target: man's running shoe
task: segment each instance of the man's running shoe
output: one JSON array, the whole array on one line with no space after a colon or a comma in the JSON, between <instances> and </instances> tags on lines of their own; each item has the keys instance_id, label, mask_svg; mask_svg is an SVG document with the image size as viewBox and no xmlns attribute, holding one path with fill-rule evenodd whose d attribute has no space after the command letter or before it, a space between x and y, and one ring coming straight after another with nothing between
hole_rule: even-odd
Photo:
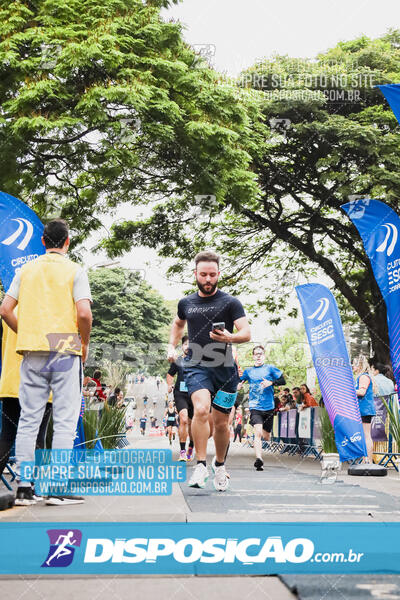
<instances>
[{"instance_id":1,"label":"man's running shoe","mask_svg":"<svg viewBox=\"0 0 400 600\"><path fill-rule=\"evenodd\" d=\"M187 451L186 458L187 456L187 461L191 461L192 460L194 455L193 451L193 447L189 447Z\"/></svg>"},{"instance_id":2,"label":"man's running shoe","mask_svg":"<svg viewBox=\"0 0 400 600\"><path fill-rule=\"evenodd\" d=\"M185 461L185 462L187 461L187 457L186 452L185 450L181 450L180 453L180 455L178 460L181 461Z\"/></svg>"},{"instance_id":3,"label":"man's running shoe","mask_svg":"<svg viewBox=\"0 0 400 600\"><path fill-rule=\"evenodd\" d=\"M255 467L257 471L263 471L263 461L259 458L257 458L254 464L254 468Z\"/></svg>"},{"instance_id":4,"label":"man's running shoe","mask_svg":"<svg viewBox=\"0 0 400 600\"><path fill-rule=\"evenodd\" d=\"M34 485L32 484L31 486L33 494L34 499L38 502L39 501L43 500L43 496L36 492L35 489Z\"/></svg>"},{"instance_id":5,"label":"man's running shoe","mask_svg":"<svg viewBox=\"0 0 400 600\"><path fill-rule=\"evenodd\" d=\"M222 466L215 467L215 472L214 470L215 475L213 483L216 490L222 492L227 490L229 486L229 477L225 469L225 465L220 465Z\"/></svg>"},{"instance_id":6,"label":"man's running shoe","mask_svg":"<svg viewBox=\"0 0 400 600\"><path fill-rule=\"evenodd\" d=\"M209 476L209 472L206 466L199 462L196 466L188 483L189 487L200 488L204 488Z\"/></svg>"},{"instance_id":7,"label":"man's running shoe","mask_svg":"<svg viewBox=\"0 0 400 600\"><path fill-rule=\"evenodd\" d=\"M216 460L216 456L214 456L211 463L212 470L215 475L215 473L217 468L215 464ZM230 479L230 475L229 473L225 471L226 472L226 476Z\"/></svg>"},{"instance_id":8,"label":"man's running shoe","mask_svg":"<svg viewBox=\"0 0 400 600\"><path fill-rule=\"evenodd\" d=\"M31 485L28 487L18 487L15 502L15 506L28 506L36 504L36 500L33 493Z\"/></svg>"},{"instance_id":9,"label":"man's running shoe","mask_svg":"<svg viewBox=\"0 0 400 600\"><path fill-rule=\"evenodd\" d=\"M46 500L46 504L49 505L59 506L66 505L79 504L84 503L84 499L83 497L75 496L71 496L65 495L67 496L48 496Z\"/></svg>"}]
</instances>

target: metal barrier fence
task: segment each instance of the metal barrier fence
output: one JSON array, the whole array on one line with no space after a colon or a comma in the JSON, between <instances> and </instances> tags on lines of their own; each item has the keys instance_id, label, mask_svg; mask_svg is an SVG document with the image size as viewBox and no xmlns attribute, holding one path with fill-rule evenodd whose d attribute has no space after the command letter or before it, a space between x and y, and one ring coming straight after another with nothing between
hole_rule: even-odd
<instances>
[{"instance_id":1,"label":"metal barrier fence","mask_svg":"<svg viewBox=\"0 0 400 600\"><path fill-rule=\"evenodd\" d=\"M320 407L313 407L299 411L295 409L279 412L274 418L271 440L269 444L264 441L264 447L266 447L272 452L286 453L290 455L299 454L303 456L311 456L320 461L322 455L321 432L319 415Z\"/></svg>"},{"instance_id":2,"label":"metal barrier fence","mask_svg":"<svg viewBox=\"0 0 400 600\"><path fill-rule=\"evenodd\" d=\"M264 442L264 446L272 452L286 453L290 455L299 454L305 457L310 456L319 461L322 456L321 431L319 413L320 407L312 407L299 411L295 409L279 412L274 418L271 442ZM400 451L389 430L389 421L386 409L381 398L375 397L376 416L372 418L371 429L371 434L374 444L374 455L375 461L384 466L392 466L399 471L397 461L400 457ZM392 395L384 397L387 402L393 402L398 408L398 398L396 393ZM15 473L8 463L6 467L11 475L11 482L15 477ZM2 474L0 479L8 489L12 488ZM0 424L1 422L1 405L0 401Z\"/></svg>"},{"instance_id":3,"label":"metal barrier fence","mask_svg":"<svg viewBox=\"0 0 400 600\"><path fill-rule=\"evenodd\" d=\"M298 454L305 456L310 456L320 460L322 455L321 431L319 413L322 409L316 406L299 411L295 409L278 413L274 418L271 443L264 442L264 446L273 452L287 453L291 455ZM372 418L371 429L371 435L374 445L374 461L386 467L392 466L399 471L397 461L400 457L400 451L389 430L389 420L386 409L381 397L374 397L376 416ZM397 394L383 397L387 403L394 403L398 408L398 399Z\"/></svg>"},{"instance_id":4,"label":"metal barrier fence","mask_svg":"<svg viewBox=\"0 0 400 600\"><path fill-rule=\"evenodd\" d=\"M397 444L390 433L389 420L386 408L381 397L374 398L376 411L376 415L373 419L371 425L371 436L374 443L374 453L375 461L384 466L393 466L397 472L399 469L397 462L400 457L400 452ZM398 394L393 394L388 396L384 396L386 403L399 410Z\"/></svg>"}]
</instances>

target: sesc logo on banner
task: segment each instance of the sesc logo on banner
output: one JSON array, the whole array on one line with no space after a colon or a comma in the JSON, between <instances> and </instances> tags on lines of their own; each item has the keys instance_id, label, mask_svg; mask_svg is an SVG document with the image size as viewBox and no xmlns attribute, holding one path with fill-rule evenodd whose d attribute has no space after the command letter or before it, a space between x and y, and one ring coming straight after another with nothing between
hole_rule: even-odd
<instances>
[{"instance_id":1,"label":"sesc logo on banner","mask_svg":"<svg viewBox=\"0 0 400 600\"><path fill-rule=\"evenodd\" d=\"M386 234L385 238L381 244L376 248L376 252L385 252L389 258L393 252L397 242L398 236L398 232L397 228L394 224L390 223L386 223L382 225L386 230ZM392 239L389 244L390 237Z\"/></svg>"},{"instance_id":2,"label":"sesc logo on banner","mask_svg":"<svg viewBox=\"0 0 400 600\"><path fill-rule=\"evenodd\" d=\"M0 251L0 276L4 289L8 290L16 271L20 269L23 265L37 258L46 252L41 240L43 229L43 225L38 217L33 210L23 202L16 198L10 195L0 191L0 220L1 224Z\"/></svg>"},{"instance_id":3,"label":"sesc logo on banner","mask_svg":"<svg viewBox=\"0 0 400 600\"><path fill-rule=\"evenodd\" d=\"M6 245L10 245L17 241L18 239L23 238L15 246L20 250L25 250L32 237L33 233L33 226L31 222L26 219L20 218L15 219L10 219L18 223L18 227L15 232L1 242L2 244ZM25 235L24 233L24 229L26 229Z\"/></svg>"},{"instance_id":4,"label":"sesc logo on banner","mask_svg":"<svg viewBox=\"0 0 400 600\"><path fill-rule=\"evenodd\" d=\"M331 303L327 297L323 297L318 300L318 307L312 314L307 317L310 320L315 320L321 322L315 325L310 328L311 336L311 346L318 345L334 337L333 320L330 318L323 322L322 321L328 311Z\"/></svg>"}]
</instances>

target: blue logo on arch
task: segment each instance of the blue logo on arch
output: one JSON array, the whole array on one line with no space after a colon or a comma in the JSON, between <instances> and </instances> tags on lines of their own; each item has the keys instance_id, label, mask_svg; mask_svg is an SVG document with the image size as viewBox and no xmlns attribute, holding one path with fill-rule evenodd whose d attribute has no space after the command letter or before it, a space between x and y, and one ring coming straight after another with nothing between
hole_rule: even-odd
<instances>
[{"instance_id":1,"label":"blue logo on arch","mask_svg":"<svg viewBox=\"0 0 400 600\"><path fill-rule=\"evenodd\" d=\"M48 537L49 535L50 546L48 554L44 562L41 566L46 568L48 567L53 568L68 567L72 562L74 557L75 549L81 545L82 537L82 533L80 530L70 529L51 529L53 530L47 530Z\"/></svg>"}]
</instances>

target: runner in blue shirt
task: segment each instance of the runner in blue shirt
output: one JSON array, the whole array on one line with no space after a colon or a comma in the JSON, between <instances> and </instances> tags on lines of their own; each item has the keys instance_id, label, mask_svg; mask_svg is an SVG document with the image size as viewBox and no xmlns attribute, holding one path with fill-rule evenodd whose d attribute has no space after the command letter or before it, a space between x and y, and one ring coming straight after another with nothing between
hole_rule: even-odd
<instances>
[{"instance_id":1,"label":"runner in blue shirt","mask_svg":"<svg viewBox=\"0 0 400 600\"><path fill-rule=\"evenodd\" d=\"M270 440L273 423L274 409L275 405L274 400L273 385L283 385L286 383L281 370L274 366L265 363L265 351L263 346L258 345L253 348L254 366L245 370L240 378L242 382L249 381L249 393L250 423L254 428L255 435L254 444L256 459L254 465L257 471L263 471L263 461L261 457L262 445L261 437L268 441Z\"/></svg>"}]
</instances>

